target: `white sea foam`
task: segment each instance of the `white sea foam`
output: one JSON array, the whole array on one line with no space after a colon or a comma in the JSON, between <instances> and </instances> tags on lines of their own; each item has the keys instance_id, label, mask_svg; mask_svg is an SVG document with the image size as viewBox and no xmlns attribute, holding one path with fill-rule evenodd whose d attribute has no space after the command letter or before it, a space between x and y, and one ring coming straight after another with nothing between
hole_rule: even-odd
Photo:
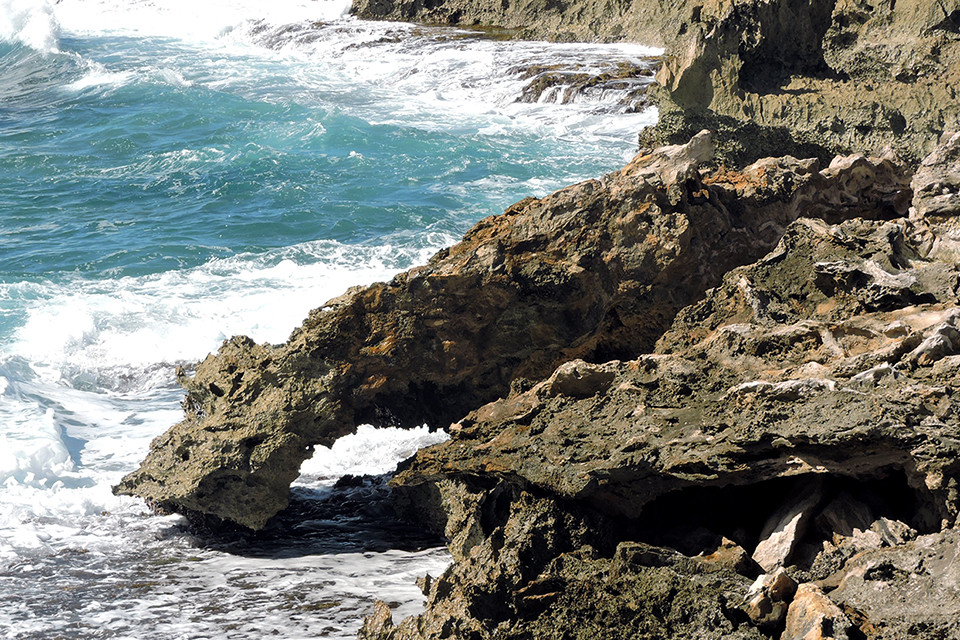
<instances>
[{"instance_id":1,"label":"white sea foam","mask_svg":"<svg viewBox=\"0 0 960 640\"><path fill-rule=\"evenodd\" d=\"M572 134L588 143L607 144L613 139L621 148L633 148L637 130L656 121L655 110L628 114L618 103L625 92L612 89L582 93L566 104L556 99L559 88L544 93L536 104L517 102L529 80L520 72L531 67L573 63L582 71L598 71L620 62L642 65L662 50L633 44L603 45L488 40L450 29L439 33L404 24L360 21L344 17L350 3L344 0L281 0L273 2L210 0L164 0L156 2L131 2L127 0L61 0L54 9L64 32L95 35L116 34L171 37L215 54L210 67L206 54L171 60L170 66L117 73L94 66L70 87L76 89L138 81L162 81L177 86L203 85L217 91L269 95L272 79L258 69L257 57L287 67L282 76L284 98L310 105L331 106L369 122L465 134L496 136L517 132L561 139ZM290 94L289 78L295 78L299 87Z\"/></svg>"},{"instance_id":2,"label":"white sea foam","mask_svg":"<svg viewBox=\"0 0 960 640\"><path fill-rule=\"evenodd\" d=\"M84 512L112 511L125 502L104 490L141 461L151 438L179 419L179 392L172 381L175 363L200 359L227 337L244 333L261 342L282 342L309 310L352 285L390 277L394 273L424 259L433 248L400 250L389 247L351 247L332 242L315 242L257 255L245 255L216 260L197 268L154 275L102 281L77 280L60 284L48 282L0 285L0 299L24 302L25 320L3 352L0 362L0 481L0 556L12 554L17 548L42 546L34 532L36 518L70 518L79 504ZM413 448L384 439L386 449L366 463L364 473L382 469L385 457L396 463L398 449L409 453ZM337 462L327 461L325 474L337 476ZM360 460L340 467L357 471ZM413 439L427 437L414 431Z\"/></svg>"},{"instance_id":3,"label":"white sea foam","mask_svg":"<svg viewBox=\"0 0 960 640\"><path fill-rule=\"evenodd\" d=\"M69 91L82 91L92 87L115 86L124 86L133 80L137 74L131 71L115 72L109 70L102 64L95 62L91 62L80 60L81 64L87 69L82 77L68 84L65 88Z\"/></svg>"},{"instance_id":4,"label":"white sea foam","mask_svg":"<svg viewBox=\"0 0 960 640\"><path fill-rule=\"evenodd\" d=\"M391 278L393 274L421 262L451 238L442 236L436 245L405 249L382 246L350 246L331 241L316 241L256 255L246 254L212 261L199 267L140 277L126 277L113 280L87 280L80 278L62 283L24 283L0 285L0 299L23 298L26 318L5 350L9 356L18 356L31 363L32 370L49 383L69 382L75 375L116 376L113 386L107 378L96 383L129 391L135 371L148 376L133 388L152 388L150 373L157 367L171 368L177 362L199 360L223 340L234 335L247 335L259 342L281 343L310 310L354 285Z\"/></svg>"},{"instance_id":5,"label":"white sea foam","mask_svg":"<svg viewBox=\"0 0 960 640\"><path fill-rule=\"evenodd\" d=\"M140 2L133 0L60 0L55 9L57 18L64 29L77 34L110 34L175 38L189 42L202 43L214 42L250 20L266 20L274 24L286 24L306 21L333 20L344 16L350 7L350 0L276 0L266 3L256 0L162 0L155 2Z\"/></svg>"},{"instance_id":6,"label":"white sea foam","mask_svg":"<svg viewBox=\"0 0 960 640\"><path fill-rule=\"evenodd\" d=\"M53 0L0 0L0 41L19 43L45 53L51 53L58 50L60 29L53 10L54 4Z\"/></svg>"},{"instance_id":7,"label":"white sea foam","mask_svg":"<svg viewBox=\"0 0 960 640\"><path fill-rule=\"evenodd\" d=\"M397 463L411 456L420 448L448 440L449 436L444 431L430 432L425 426L413 429L375 428L369 425L360 425L355 433L341 438L330 447L317 446L312 458L302 463L300 484L310 484L319 480L337 478L343 475L376 475L392 471Z\"/></svg>"}]
</instances>

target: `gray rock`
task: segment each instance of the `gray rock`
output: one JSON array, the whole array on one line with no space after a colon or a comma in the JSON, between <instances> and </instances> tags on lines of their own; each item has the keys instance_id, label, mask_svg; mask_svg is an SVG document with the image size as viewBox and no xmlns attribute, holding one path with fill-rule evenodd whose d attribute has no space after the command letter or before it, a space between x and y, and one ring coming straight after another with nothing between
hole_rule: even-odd
<instances>
[{"instance_id":1,"label":"gray rock","mask_svg":"<svg viewBox=\"0 0 960 640\"><path fill-rule=\"evenodd\" d=\"M939 638L953 640L960 638L960 530L952 529L943 532L920 536L916 540L860 553L849 560L834 580L839 586L830 593L830 599L847 609L860 612L873 639L890 640L901 638Z\"/></svg>"},{"instance_id":2,"label":"gray rock","mask_svg":"<svg viewBox=\"0 0 960 640\"><path fill-rule=\"evenodd\" d=\"M856 529L863 531L869 529L874 522L875 518L870 508L862 502L854 498L847 492L842 492L826 505L817 520L818 526L829 540L834 533L840 536L852 536Z\"/></svg>"},{"instance_id":3,"label":"gray rock","mask_svg":"<svg viewBox=\"0 0 960 640\"><path fill-rule=\"evenodd\" d=\"M785 621L791 601L796 593L798 584L781 568L772 573L761 575L750 588L743 610L755 625L762 629L770 631L778 630Z\"/></svg>"},{"instance_id":4,"label":"gray rock","mask_svg":"<svg viewBox=\"0 0 960 640\"><path fill-rule=\"evenodd\" d=\"M917 538L917 531L905 523L883 517L875 521L871 526L871 530L880 536L884 544L891 547L901 545Z\"/></svg>"},{"instance_id":5,"label":"gray rock","mask_svg":"<svg viewBox=\"0 0 960 640\"><path fill-rule=\"evenodd\" d=\"M606 391L616 377L616 371L614 367L609 365L593 365L578 359L563 364L545 381L544 392L550 396L562 395L580 398L589 397Z\"/></svg>"},{"instance_id":6,"label":"gray rock","mask_svg":"<svg viewBox=\"0 0 960 640\"><path fill-rule=\"evenodd\" d=\"M921 218L951 217L960 215L960 132L947 132L942 135L936 149L922 161L911 182L913 193L913 208L912 217Z\"/></svg>"},{"instance_id":7,"label":"gray rock","mask_svg":"<svg viewBox=\"0 0 960 640\"><path fill-rule=\"evenodd\" d=\"M643 154L622 170L560 190L541 199L526 199L474 226L461 242L437 254L426 265L397 276L390 282L355 288L315 309L284 345L257 345L247 338L235 337L197 366L193 377L182 372L178 379L187 391L184 420L156 439L141 468L122 479L115 491L144 498L160 511L179 511L206 526L234 523L256 530L288 503L289 486L315 444L328 445L365 422L380 426L456 426L461 437L473 430L465 415L478 407L483 421L499 416L528 423L550 399L603 397L616 376L616 357L632 358L650 351L680 309L720 282L726 272L771 250L798 215L845 216L834 204L865 200L874 215L896 216L895 203L876 195L881 184L902 178L889 161L865 159L821 173L796 160L757 165L745 173L723 171L703 177L697 167L712 153L710 135L702 132L685 144ZM552 375L546 387L483 409L485 404ZM822 392L822 386L786 381L783 396Z\"/></svg>"},{"instance_id":8,"label":"gray rock","mask_svg":"<svg viewBox=\"0 0 960 640\"><path fill-rule=\"evenodd\" d=\"M813 476L809 481L802 483L789 495L783 501L764 526L760 536L760 540L751 557L767 572L772 572L786 565L796 545L804 535L824 497L822 479Z\"/></svg>"}]
</instances>

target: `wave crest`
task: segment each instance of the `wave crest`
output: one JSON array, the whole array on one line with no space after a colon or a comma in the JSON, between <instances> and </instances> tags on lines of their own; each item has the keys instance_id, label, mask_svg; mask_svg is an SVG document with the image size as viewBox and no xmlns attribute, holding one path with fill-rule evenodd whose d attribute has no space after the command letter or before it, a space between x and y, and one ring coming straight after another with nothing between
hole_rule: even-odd
<instances>
[{"instance_id":1,"label":"wave crest","mask_svg":"<svg viewBox=\"0 0 960 640\"><path fill-rule=\"evenodd\" d=\"M18 43L44 53L53 53L59 51L60 27L54 15L53 4L50 0L0 0L0 41L10 43Z\"/></svg>"}]
</instances>

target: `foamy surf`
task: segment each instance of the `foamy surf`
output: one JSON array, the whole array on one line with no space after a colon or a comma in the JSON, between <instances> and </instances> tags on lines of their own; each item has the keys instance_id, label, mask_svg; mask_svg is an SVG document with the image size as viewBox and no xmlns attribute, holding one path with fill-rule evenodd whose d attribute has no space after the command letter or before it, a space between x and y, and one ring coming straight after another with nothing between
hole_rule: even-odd
<instances>
[{"instance_id":1,"label":"foamy surf","mask_svg":"<svg viewBox=\"0 0 960 640\"><path fill-rule=\"evenodd\" d=\"M44 53L57 52L59 43L59 26L53 12L54 3L47 0L0 0L0 41L22 44Z\"/></svg>"}]
</instances>

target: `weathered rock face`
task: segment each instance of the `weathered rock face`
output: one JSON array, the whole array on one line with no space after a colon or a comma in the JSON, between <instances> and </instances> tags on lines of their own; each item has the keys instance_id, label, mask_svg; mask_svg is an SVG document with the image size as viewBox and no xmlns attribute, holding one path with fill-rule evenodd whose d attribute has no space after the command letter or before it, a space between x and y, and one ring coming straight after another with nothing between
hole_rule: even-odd
<instances>
[{"instance_id":1,"label":"weathered rock face","mask_svg":"<svg viewBox=\"0 0 960 640\"><path fill-rule=\"evenodd\" d=\"M781 0L735 3L713 0L697 4L702 8L673 32L659 76L661 123L645 138L661 141L687 137L691 128L707 126L725 132L719 154L735 163L763 155L789 153L824 157L853 150L876 153L888 146L914 165L931 151L939 133L957 129L960 119L956 88L960 85L960 4L954 0L933 3L916 0L889 2L842 0Z\"/></svg>"},{"instance_id":2,"label":"weathered rock face","mask_svg":"<svg viewBox=\"0 0 960 640\"><path fill-rule=\"evenodd\" d=\"M954 404L960 375L960 272L956 255L957 220L942 216L856 217L857 201L839 199L831 209L826 200L808 200L804 209L825 219L800 218L789 225L774 249L757 262L731 270L702 300L683 309L651 354L606 363L570 360L537 385L481 407L451 426L451 441L421 451L400 467L393 481L400 511L447 536L456 563L442 576L426 582L427 612L394 625L387 612L368 622L360 637L383 639L461 637L599 637L960 638L957 528L960 523L960 420ZM798 160L763 161L739 174L715 173L701 182L718 200L747 203L767 186L787 181L802 185ZM914 212L941 177L917 172ZM873 198L895 199L894 190L872 183L860 205L874 213ZM848 158L833 163L832 172L868 161ZM809 171L807 181L826 179L831 170ZM949 136L935 157L949 157Z\"/></svg>"},{"instance_id":3,"label":"weathered rock face","mask_svg":"<svg viewBox=\"0 0 960 640\"><path fill-rule=\"evenodd\" d=\"M354 0L350 13L360 18L411 21L422 23L463 26L495 27L508 30L518 37L559 41L633 41L655 46L662 44L663 34L670 31L670 24L687 11L688 0L644 0L632 2L621 0L608 0L600 3L583 0L562 0L551 2L495 0Z\"/></svg>"},{"instance_id":4,"label":"weathered rock face","mask_svg":"<svg viewBox=\"0 0 960 640\"><path fill-rule=\"evenodd\" d=\"M422 580L428 610L395 625L384 604L360 634L370 640L430 638L959 638L960 416L954 404L960 380L960 223L953 200L960 164L956 135L948 133L912 177L888 159L845 156L821 170L816 159L764 158L740 171L701 169L714 149L705 131L688 142L639 156L621 171L516 205L478 224L460 243L393 281L355 289L315 310L284 346L260 345L235 337L182 379L186 419L154 442L146 462L116 488L209 523L231 522L256 529L286 503L289 484L313 444L330 442L360 423L450 425L451 441L421 451L400 467L393 481L398 511L446 537L455 562L441 577Z\"/></svg>"},{"instance_id":5,"label":"weathered rock face","mask_svg":"<svg viewBox=\"0 0 960 640\"><path fill-rule=\"evenodd\" d=\"M750 485L816 473L868 481L897 476L918 493L914 526L930 531L957 519L957 470L956 425L943 421L952 417L951 356L960 346L958 291L960 272L955 265L923 259L924 232L904 219L889 222L853 220L835 226L805 218L791 225L776 250L759 263L732 271L705 300L684 310L655 353L629 361L592 365L581 361L567 364L530 390L480 408L452 427L452 441L423 451L395 479L402 488L451 475L465 477L494 475L526 487L537 487L619 517L636 518L657 498L691 487ZM805 489L801 503L824 499ZM800 504L797 514L812 506Z\"/></svg>"},{"instance_id":6,"label":"weathered rock face","mask_svg":"<svg viewBox=\"0 0 960 640\"><path fill-rule=\"evenodd\" d=\"M327 444L361 424L446 426L471 409L506 394L512 382L541 378L570 358L594 360L627 357L649 350L679 309L716 283L726 270L769 249L777 241L777 229L799 215L796 202L813 197L814 183L774 186L759 199L769 202L771 211L730 213L701 186L696 166L712 152L708 134L638 159L619 172L562 190L542 200L528 199L476 225L461 243L439 253L427 265L396 277L392 282L355 289L315 310L284 346L257 345L242 336L225 342L219 353L199 365L193 378L183 375L185 420L157 439L141 469L123 480L116 491L142 496L161 509L181 511L217 523L225 520L256 529L286 504L288 488L314 443Z\"/></svg>"},{"instance_id":7,"label":"weathered rock face","mask_svg":"<svg viewBox=\"0 0 960 640\"><path fill-rule=\"evenodd\" d=\"M914 208L910 216L922 218L929 217L933 218L952 217L960 215L960 150L960 133L948 132L942 136L938 148L922 162L911 184L914 194Z\"/></svg>"},{"instance_id":8,"label":"weathered rock face","mask_svg":"<svg viewBox=\"0 0 960 640\"><path fill-rule=\"evenodd\" d=\"M711 138L705 131L686 144L639 156L619 172L564 189L541 200L528 199L480 223L459 244L439 253L425 266L396 277L392 282L354 290L314 311L284 346L257 345L242 337L225 342L219 353L201 363L192 379L183 374L185 420L154 441L146 462L115 489L119 492L142 496L161 509L184 512L215 525L224 520L255 529L287 504L288 488L314 444L328 444L365 421L379 426L448 425L472 409L546 376L560 363L578 359L591 362L630 358L650 350L680 309L695 300L733 267L762 255L777 243L784 227L802 214L841 218L848 203L860 203L859 214L889 219L905 213L907 180L889 161L849 157L819 172L814 163L788 159L758 163L742 173L718 175L703 183L697 166L712 156ZM597 376L561 369L548 382L554 395L574 392L593 396Z\"/></svg>"}]
</instances>

